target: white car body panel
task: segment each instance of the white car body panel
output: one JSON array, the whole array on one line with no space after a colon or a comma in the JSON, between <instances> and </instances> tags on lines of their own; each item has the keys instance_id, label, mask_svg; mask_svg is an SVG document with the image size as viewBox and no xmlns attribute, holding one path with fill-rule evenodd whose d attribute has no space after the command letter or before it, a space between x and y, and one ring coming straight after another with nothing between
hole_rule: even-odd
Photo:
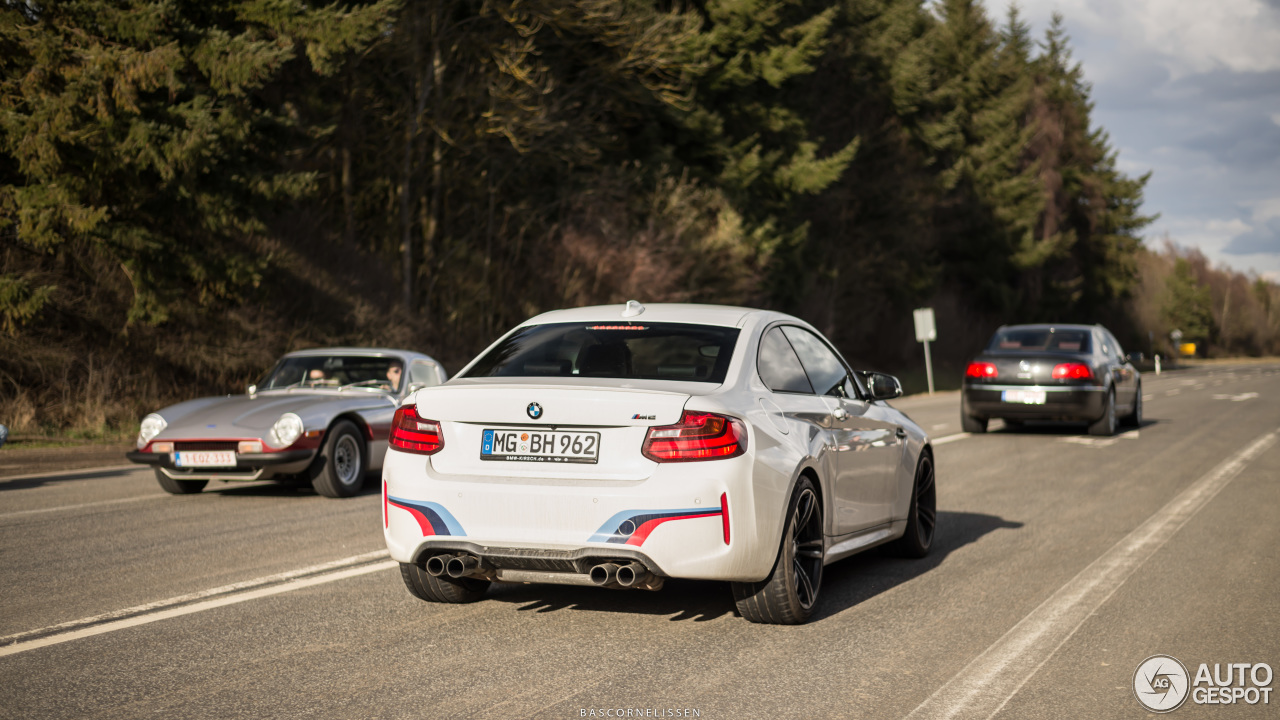
<instances>
[{"instance_id":1,"label":"white car body panel","mask_svg":"<svg viewBox=\"0 0 1280 720\"><path fill-rule=\"evenodd\" d=\"M878 401L770 391L756 369L762 334L780 323L818 332L797 318L779 313L730 307L674 304L650 306L631 322L700 324L740 328L723 383L574 377L468 378L467 374L498 341L444 385L421 390L403 401L417 406L420 417L440 422L444 448L434 455L417 455L389 448L383 469L385 538L393 560L416 564L437 551L465 548L482 556L485 550L515 549L608 558L623 550L661 576L755 582L767 577L776 559L792 490L802 473L814 476L824 502L825 563L903 535L916 464L928 441L926 434L901 413ZM742 420L747 433L746 453L729 459L657 463L640 454L649 427L678 423L683 411L711 412ZM569 426L601 432L598 464L480 460L481 433L486 427L565 428ZM620 321L620 305L558 311L536 316L511 331L547 323ZM643 538L608 532L622 518L681 512L686 515L654 524ZM722 494L727 498L730 542L723 540ZM545 411L539 419L530 418L526 408L536 401ZM847 417L836 419L837 406Z\"/></svg>"}]
</instances>

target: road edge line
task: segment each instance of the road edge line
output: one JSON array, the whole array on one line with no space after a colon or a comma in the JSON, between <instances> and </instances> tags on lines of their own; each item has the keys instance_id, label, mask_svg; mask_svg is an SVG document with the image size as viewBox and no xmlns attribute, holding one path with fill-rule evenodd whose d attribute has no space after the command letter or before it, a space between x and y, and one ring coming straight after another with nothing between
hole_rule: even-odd
<instances>
[{"instance_id":1,"label":"road edge line","mask_svg":"<svg viewBox=\"0 0 1280 720\"><path fill-rule=\"evenodd\" d=\"M306 577L372 562L387 556L389 552L384 549L305 567L160 600L145 604L0 637L0 656L4 655L6 649L34 638L61 635L82 628L155 612L177 606L185 605L221 595L227 595L287 582Z\"/></svg>"},{"instance_id":2,"label":"road edge line","mask_svg":"<svg viewBox=\"0 0 1280 720\"><path fill-rule=\"evenodd\" d=\"M1280 428L1266 433L1192 483L1068 581L907 715L907 720L962 717L989 718L997 714L1077 630L1140 567L1258 456L1275 444ZM1006 672L1018 659L1035 651L1041 659L1018 675Z\"/></svg>"}]
</instances>

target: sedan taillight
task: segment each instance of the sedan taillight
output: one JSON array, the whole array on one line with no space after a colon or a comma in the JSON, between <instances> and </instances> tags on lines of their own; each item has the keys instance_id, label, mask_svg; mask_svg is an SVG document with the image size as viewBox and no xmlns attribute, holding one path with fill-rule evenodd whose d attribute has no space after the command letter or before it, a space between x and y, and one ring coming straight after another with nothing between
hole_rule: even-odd
<instances>
[{"instance_id":1,"label":"sedan taillight","mask_svg":"<svg viewBox=\"0 0 1280 720\"><path fill-rule=\"evenodd\" d=\"M717 414L685 411L677 425L650 427L642 448L642 455L655 462L679 462L709 460L736 457L746 452L747 436L745 427L741 420Z\"/></svg>"},{"instance_id":2,"label":"sedan taillight","mask_svg":"<svg viewBox=\"0 0 1280 720\"><path fill-rule=\"evenodd\" d=\"M1089 366L1081 363L1063 363L1054 366L1051 377L1054 379L1087 379L1091 378L1092 374Z\"/></svg>"},{"instance_id":3,"label":"sedan taillight","mask_svg":"<svg viewBox=\"0 0 1280 720\"><path fill-rule=\"evenodd\" d=\"M410 453L429 455L440 451L444 444L439 422L432 420L420 418L415 405L405 405L396 410L393 420L389 440L391 446Z\"/></svg>"},{"instance_id":4,"label":"sedan taillight","mask_svg":"<svg viewBox=\"0 0 1280 720\"><path fill-rule=\"evenodd\" d=\"M996 378L998 374L996 366L992 363L980 362L971 362L966 371L967 377L980 378Z\"/></svg>"}]
</instances>

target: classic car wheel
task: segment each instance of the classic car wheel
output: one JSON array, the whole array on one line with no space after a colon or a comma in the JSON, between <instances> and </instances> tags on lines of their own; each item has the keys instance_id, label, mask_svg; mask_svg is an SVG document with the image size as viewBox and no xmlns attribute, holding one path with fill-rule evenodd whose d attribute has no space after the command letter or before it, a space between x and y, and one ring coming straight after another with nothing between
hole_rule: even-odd
<instances>
[{"instance_id":1,"label":"classic car wheel","mask_svg":"<svg viewBox=\"0 0 1280 720\"><path fill-rule=\"evenodd\" d=\"M769 577L758 583L731 583L737 608L742 617L752 622L778 624L801 624L808 620L816 603L821 582L823 566L822 509L810 478L802 476L791 498L781 544L774 567Z\"/></svg>"},{"instance_id":2,"label":"classic car wheel","mask_svg":"<svg viewBox=\"0 0 1280 720\"><path fill-rule=\"evenodd\" d=\"M361 489L367 466L364 440L356 426L352 422L344 420L335 424L329 432L320 455L313 464L312 485L317 493L327 497L340 498L353 496Z\"/></svg>"},{"instance_id":3,"label":"classic car wheel","mask_svg":"<svg viewBox=\"0 0 1280 720\"><path fill-rule=\"evenodd\" d=\"M918 464L908 515L908 523L903 536L897 541L896 546L900 554L907 557L920 558L925 557L930 551L936 528L936 494L935 479L932 459L927 453L923 453Z\"/></svg>"},{"instance_id":4,"label":"classic car wheel","mask_svg":"<svg viewBox=\"0 0 1280 720\"><path fill-rule=\"evenodd\" d=\"M1088 431L1090 435L1099 436L1111 436L1115 434L1117 425L1115 389L1112 388L1108 390L1102 417L1096 421L1090 424Z\"/></svg>"},{"instance_id":5,"label":"classic car wheel","mask_svg":"<svg viewBox=\"0 0 1280 720\"><path fill-rule=\"evenodd\" d=\"M167 492L171 494L192 494L201 492L207 484L208 480L180 480L172 478L156 467L155 472L156 478L160 486Z\"/></svg>"},{"instance_id":6,"label":"classic car wheel","mask_svg":"<svg viewBox=\"0 0 1280 720\"><path fill-rule=\"evenodd\" d=\"M445 576L433 577L419 565L401 562L400 567L403 580L410 593L421 600L442 603L469 603L482 599L490 584L490 581L473 578L462 578L456 579Z\"/></svg>"}]
</instances>

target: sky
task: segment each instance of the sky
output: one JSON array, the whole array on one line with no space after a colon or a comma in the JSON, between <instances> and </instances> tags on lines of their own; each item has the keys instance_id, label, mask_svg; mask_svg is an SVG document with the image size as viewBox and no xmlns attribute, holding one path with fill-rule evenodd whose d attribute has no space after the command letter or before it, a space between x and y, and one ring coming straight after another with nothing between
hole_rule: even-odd
<instances>
[{"instance_id":1,"label":"sky","mask_svg":"<svg viewBox=\"0 0 1280 720\"><path fill-rule=\"evenodd\" d=\"M1053 11L1063 14L1073 53L1092 86L1093 124L1108 131L1120 170L1131 177L1152 172L1145 191L1144 214L1161 216L1143 232L1149 247L1161 248L1166 237L1181 246L1199 248L1214 264L1280 281L1280 0L1018 0L1018 5L1035 38L1042 38ZM992 18L1002 23L1009 7L1009 0L983 0Z\"/></svg>"}]
</instances>

